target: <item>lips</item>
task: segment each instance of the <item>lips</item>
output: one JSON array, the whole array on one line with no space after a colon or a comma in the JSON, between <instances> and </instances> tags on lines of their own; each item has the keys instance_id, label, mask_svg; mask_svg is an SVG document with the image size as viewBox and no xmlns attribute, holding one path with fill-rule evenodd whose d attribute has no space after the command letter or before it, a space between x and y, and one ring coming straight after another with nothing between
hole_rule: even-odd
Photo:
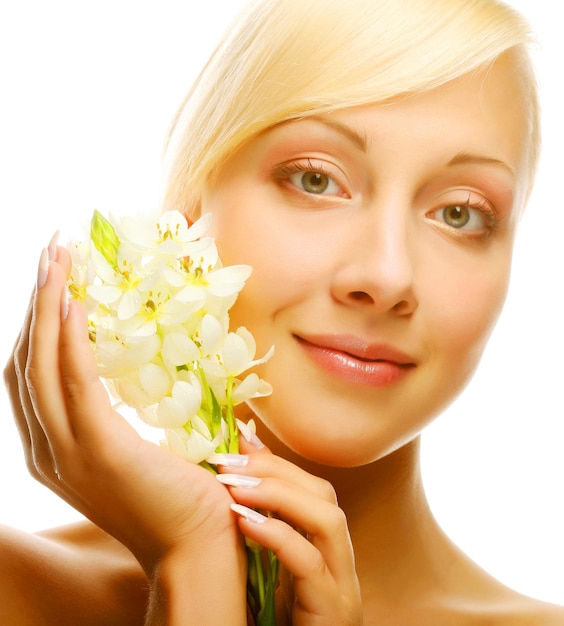
<instances>
[{"instance_id":1,"label":"lips","mask_svg":"<svg viewBox=\"0 0 564 626\"><path fill-rule=\"evenodd\" d=\"M319 335L311 336L295 335L296 339L309 358L317 365L333 376L355 384L373 387L385 387L398 382L406 376L415 366L415 362L410 356L390 345L370 343L351 335Z\"/></svg>"}]
</instances>

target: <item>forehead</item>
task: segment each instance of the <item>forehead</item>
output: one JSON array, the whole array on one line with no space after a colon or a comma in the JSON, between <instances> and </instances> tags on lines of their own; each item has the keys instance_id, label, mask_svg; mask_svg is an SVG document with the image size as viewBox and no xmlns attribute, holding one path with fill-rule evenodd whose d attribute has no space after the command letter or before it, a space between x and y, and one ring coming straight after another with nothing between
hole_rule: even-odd
<instances>
[{"instance_id":1,"label":"forehead","mask_svg":"<svg viewBox=\"0 0 564 626\"><path fill-rule=\"evenodd\" d=\"M396 122L408 124L410 117L423 119L425 125L433 124L437 129L449 122L456 121L462 126L461 130L472 130L468 125L477 125L473 129L494 137L498 140L516 143L524 152L529 128L530 108L524 79L516 70L514 63L508 58L502 57L490 65L451 81L434 89L419 93L403 95L385 103L376 103L372 105L335 111L333 115L335 119L341 118L353 123L355 118L361 123L368 120L366 114L369 110L375 119L380 118L390 123Z\"/></svg>"},{"instance_id":2,"label":"forehead","mask_svg":"<svg viewBox=\"0 0 564 626\"><path fill-rule=\"evenodd\" d=\"M510 172L524 200L532 178L530 163L534 149L531 128L531 120L534 114L528 96L530 90L512 55L506 54L492 64L429 91L406 95L389 102L338 110L326 115L314 118L349 135L349 139L361 149L376 152L387 147L402 156L408 162L425 154L445 162L468 155L475 155L485 161L496 162Z\"/></svg>"},{"instance_id":3,"label":"forehead","mask_svg":"<svg viewBox=\"0 0 564 626\"><path fill-rule=\"evenodd\" d=\"M345 119L354 124L355 117L361 125L363 114L368 110L377 111L380 116L388 118L390 123L396 118L406 118L410 115L426 116L426 124L434 117L438 120L446 115L449 120L458 117L460 122L475 121L480 115L484 122L491 121L489 127L483 125L482 130L513 140L522 139L522 153L529 149L527 142L535 113L531 95L534 90L534 77L523 64L522 54L513 50L500 56L492 63L428 91L404 94L384 102L340 108L336 105L329 113L326 106L322 111L305 112L299 118L294 111L290 119L283 120L246 139L244 146L277 128L312 118L323 118L327 120Z\"/></svg>"}]
</instances>

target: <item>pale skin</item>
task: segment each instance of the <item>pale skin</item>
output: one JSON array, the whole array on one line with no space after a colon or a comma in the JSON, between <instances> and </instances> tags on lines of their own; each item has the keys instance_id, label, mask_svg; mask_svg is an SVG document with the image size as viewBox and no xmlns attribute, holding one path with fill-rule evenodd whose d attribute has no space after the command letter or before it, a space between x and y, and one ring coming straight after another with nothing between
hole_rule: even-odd
<instances>
[{"instance_id":1,"label":"pale skin","mask_svg":"<svg viewBox=\"0 0 564 626\"><path fill-rule=\"evenodd\" d=\"M65 250L50 245L50 259L43 255L29 319L5 374L30 466L35 475L96 524L31 536L5 528L1 533L0 616L2 623L105 624L245 624L245 567L241 532L276 551L285 569L280 605L281 624L322 625L562 624L564 609L517 595L485 573L452 544L428 510L419 470L419 433L459 392L473 371L502 306L508 279L514 234L527 189L525 105L519 84L511 77L511 60L505 57L489 71L458 79L445 87L390 104L351 109L275 127L250 142L227 163L215 187L203 194L201 211L213 213L213 229L224 263L250 263L255 269L233 312L233 324L249 326L263 352L274 342L277 354L259 371L275 388L274 394L253 404L263 448L255 439L242 444L242 456L221 459L224 485L208 472L144 441L114 412L96 375L82 307L63 298L69 260ZM232 512L231 503L273 511L277 517L261 523ZM238 476L259 478L252 487L237 487ZM372 363L365 358L375 351L388 355ZM336 349L337 341L355 346L352 350ZM62 591L53 588L53 568ZM221 603L215 581L221 579Z\"/></svg>"}]
</instances>

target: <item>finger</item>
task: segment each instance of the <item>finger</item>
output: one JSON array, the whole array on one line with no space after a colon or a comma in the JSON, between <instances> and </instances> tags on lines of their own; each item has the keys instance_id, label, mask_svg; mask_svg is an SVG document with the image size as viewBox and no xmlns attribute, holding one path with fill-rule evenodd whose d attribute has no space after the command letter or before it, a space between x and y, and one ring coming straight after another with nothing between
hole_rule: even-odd
<instances>
[{"instance_id":1,"label":"finger","mask_svg":"<svg viewBox=\"0 0 564 626\"><path fill-rule=\"evenodd\" d=\"M116 436L133 437L136 443L140 438L136 431L114 412L106 389L98 376L94 354L89 340L86 311L78 302L70 301L68 308L68 314L62 326L59 349L61 382L69 426L74 440L82 449L91 448L98 450L112 446L114 442L108 440L110 431Z\"/></svg>"},{"instance_id":2,"label":"finger","mask_svg":"<svg viewBox=\"0 0 564 626\"><path fill-rule=\"evenodd\" d=\"M32 409L24 378L25 365L27 360L29 334L35 289L31 296L23 325L4 370L4 381L7 388L15 422L24 447L28 467L31 463L32 429L26 418L26 412Z\"/></svg>"},{"instance_id":3,"label":"finger","mask_svg":"<svg viewBox=\"0 0 564 626\"><path fill-rule=\"evenodd\" d=\"M129 507L132 514L145 516L149 507L159 508L155 492L164 498L163 483L170 487L170 493L180 491L184 497L204 498L211 500L210 490L214 490L222 502L230 501L228 494L219 488L211 473L196 465L192 464L157 445L143 440L137 431L113 409L106 389L98 377L94 354L88 336L86 312L78 302L70 301L68 314L62 325L60 341L60 369L70 431L73 438L71 446L62 441L60 448L54 448L63 477L79 491L87 488L96 508L107 503L108 484L112 484L112 491ZM98 475L94 485L91 473L93 467ZM166 469L169 473L166 479L161 474Z\"/></svg>"},{"instance_id":4,"label":"finger","mask_svg":"<svg viewBox=\"0 0 564 626\"><path fill-rule=\"evenodd\" d=\"M229 455L214 455L213 462L218 465L219 471L229 473L232 468L236 468L237 473L246 474L261 477L270 477L279 479L299 486L317 497L325 499L328 503L337 504L337 498L335 490L329 481L316 477L289 461L273 454L265 447L258 449L247 444L239 446L243 452L247 452L245 466L237 456Z\"/></svg>"},{"instance_id":5,"label":"finger","mask_svg":"<svg viewBox=\"0 0 564 626\"><path fill-rule=\"evenodd\" d=\"M31 297L23 326L11 356L4 370L4 378L17 428L21 438L27 466L32 476L44 484L50 486L56 479L53 464L51 450L42 427L37 418L30 394L26 374L29 353L30 333L36 296L37 286ZM48 259L47 250L43 250L38 271L38 287L43 273L44 277L48 267Z\"/></svg>"},{"instance_id":6,"label":"finger","mask_svg":"<svg viewBox=\"0 0 564 626\"><path fill-rule=\"evenodd\" d=\"M242 457L230 455L219 455L220 482L231 472L235 472L241 480L247 479L258 488L249 489L232 487L231 492L236 501L248 506L267 510L307 533L313 545L322 552L328 566L337 577L341 576L345 579L355 575L354 561L350 538L344 514L337 506L337 500L335 490L329 482L312 475L290 462L270 453L265 447ZM253 483L257 479L263 479L260 483ZM307 553L298 553L298 557ZM342 567L345 562L348 566Z\"/></svg>"},{"instance_id":7,"label":"finger","mask_svg":"<svg viewBox=\"0 0 564 626\"><path fill-rule=\"evenodd\" d=\"M231 507L239 516L239 527L246 536L273 551L280 562L293 577L294 601L292 624L306 623L331 624L337 623L350 624L360 623L360 595L358 582L355 571L345 582L342 578L337 578L327 565L322 553L286 523L280 520L263 516L252 509L236 504ZM311 621L311 616L315 616L316 622Z\"/></svg>"},{"instance_id":8,"label":"finger","mask_svg":"<svg viewBox=\"0 0 564 626\"><path fill-rule=\"evenodd\" d=\"M61 310L63 298L66 298L66 274L63 266L51 260L48 265L44 284L37 291L34 303L29 336L28 354L25 371L25 377L33 410L45 433L50 446L71 436L66 415L66 408L60 376L59 357L59 341L61 325Z\"/></svg>"},{"instance_id":9,"label":"finger","mask_svg":"<svg viewBox=\"0 0 564 626\"><path fill-rule=\"evenodd\" d=\"M45 459L52 455L52 443L70 435L64 395L61 383L58 345L60 337L62 310L66 308L67 300L66 280L71 268L71 258L67 250L56 246L57 232L50 242L47 264L43 253L38 274L38 288L32 302L31 317L26 332L22 333L20 340L18 363L20 380L25 380L25 384L20 384L20 400L30 431L35 458L39 463L39 467L44 468L48 465L37 455Z\"/></svg>"},{"instance_id":10,"label":"finger","mask_svg":"<svg viewBox=\"0 0 564 626\"><path fill-rule=\"evenodd\" d=\"M65 249L53 249L54 239L49 246L50 250L48 256L46 250L42 252L38 276L38 284L32 295L25 320L12 354L4 370L4 378L8 391L16 424L22 441L26 462L31 475L75 507L77 498L69 498L68 490L61 485L56 470L51 447L36 413L30 393L27 376L31 329L36 320L34 318L34 310L36 303L36 292L48 276L49 259L58 258L63 276L65 277L70 267L70 258Z\"/></svg>"},{"instance_id":11,"label":"finger","mask_svg":"<svg viewBox=\"0 0 564 626\"><path fill-rule=\"evenodd\" d=\"M217 478L225 484L232 484L229 488L232 496L239 503L254 509L268 510L307 536L306 543L320 553L328 569L337 581L345 582L355 575L354 558L346 517L342 509L322 498L315 498L310 491L276 478L268 477L262 479L239 474L222 474ZM311 550L302 549L304 545L302 541L297 541L298 548L280 545L289 560L287 567L296 575L303 575L302 566L306 568L305 573L309 572L308 560L312 555ZM251 537L266 547L270 547L257 538Z\"/></svg>"},{"instance_id":12,"label":"finger","mask_svg":"<svg viewBox=\"0 0 564 626\"><path fill-rule=\"evenodd\" d=\"M65 248L57 245L58 233L55 234L50 242L48 247L49 259L57 262L62 269L64 275L69 277L72 265L72 260L69 251Z\"/></svg>"},{"instance_id":13,"label":"finger","mask_svg":"<svg viewBox=\"0 0 564 626\"><path fill-rule=\"evenodd\" d=\"M12 403L23 430L27 427L31 449L29 465L33 475L71 505L86 514L90 509L76 493L61 481L52 447L53 430L46 430L46 425L51 426L50 411L57 415L60 422L66 423L64 400L61 395L59 376L57 343L60 327L61 300L66 297L66 278L70 265L70 257L66 251L60 248L49 252L51 260L47 260L43 252L39 270L44 272L32 301L27 321L20 336L14 358L14 371L20 405L18 409L15 394L11 394ZM56 257L60 262L52 260ZM49 411L44 410L50 405Z\"/></svg>"}]
</instances>

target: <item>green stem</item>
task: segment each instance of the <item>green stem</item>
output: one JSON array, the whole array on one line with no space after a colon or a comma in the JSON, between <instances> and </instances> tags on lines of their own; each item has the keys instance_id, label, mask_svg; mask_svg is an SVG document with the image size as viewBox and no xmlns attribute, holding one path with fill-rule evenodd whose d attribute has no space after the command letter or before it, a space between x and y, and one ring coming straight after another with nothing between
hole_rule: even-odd
<instances>
[{"instance_id":1,"label":"green stem","mask_svg":"<svg viewBox=\"0 0 564 626\"><path fill-rule=\"evenodd\" d=\"M228 377L226 391L227 402L226 411L226 422L228 427L229 437L229 453L239 453L238 436L238 431L235 418L233 406L233 401L232 397L233 393L233 387L234 379L232 375Z\"/></svg>"},{"instance_id":2,"label":"green stem","mask_svg":"<svg viewBox=\"0 0 564 626\"><path fill-rule=\"evenodd\" d=\"M262 550L259 546L258 548L253 548L252 551L255 569L256 569L259 604L259 607L263 608L265 597L265 589L264 570L262 558Z\"/></svg>"}]
</instances>

